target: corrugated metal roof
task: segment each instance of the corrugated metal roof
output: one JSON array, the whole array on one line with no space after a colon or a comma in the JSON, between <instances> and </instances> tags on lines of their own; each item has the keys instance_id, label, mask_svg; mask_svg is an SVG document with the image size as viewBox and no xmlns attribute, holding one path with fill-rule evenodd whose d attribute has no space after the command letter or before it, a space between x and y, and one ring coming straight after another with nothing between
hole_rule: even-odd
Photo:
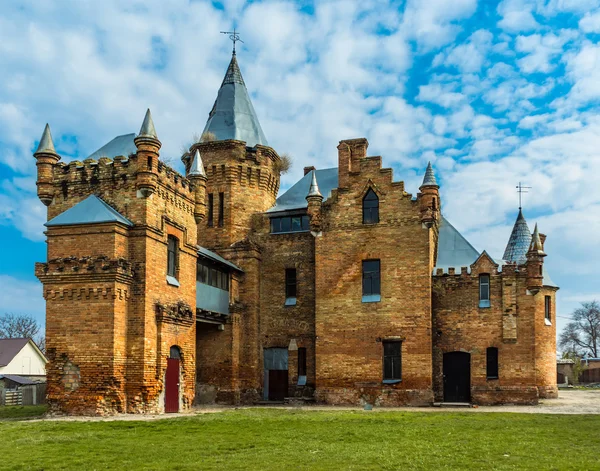
<instances>
[{"instance_id":1,"label":"corrugated metal roof","mask_svg":"<svg viewBox=\"0 0 600 471\"><path fill-rule=\"evenodd\" d=\"M13 359L25 346L29 342L29 338L12 338L10 339L0 339L0 366L5 366L9 364Z\"/></svg>"},{"instance_id":2,"label":"corrugated metal roof","mask_svg":"<svg viewBox=\"0 0 600 471\"><path fill-rule=\"evenodd\" d=\"M233 269L242 272L244 271L236 265L229 261L212 251L206 248L197 245L199 255L209 259L216 262L226 265Z\"/></svg>"},{"instance_id":3,"label":"corrugated metal roof","mask_svg":"<svg viewBox=\"0 0 600 471\"><path fill-rule=\"evenodd\" d=\"M116 137L86 158L97 160L102 157L113 158L117 156L124 156L126 157L137 152L137 148L134 143L135 133L121 135Z\"/></svg>"},{"instance_id":4,"label":"corrugated metal roof","mask_svg":"<svg viewBox=\"0 0 600 471\"><path fill-rule=\"evenodd\" d=\"M134 225L131 221L122 215L106 203L101 199L95 195L91 195L86 198L49 221L44 225L48 227L69 225L90 224L110 222L118 222L130 226Z\"/></svg>"},{"instance_id":5,"label":"corrugated metal roof","mask_svg":"<svg viewBox=\"0 0 600 471\"><path fill-rule=\"evenodd\" d=\"M230 63L205 127L203 133L208 132L213 133L217 140L227 140L232 139L245 141L247 146L252 147L258 144L267 146L268 142L263 132L251 101L240 71L235 54L234 53Z\"/></svg>"},{"instance_id":6,"label":"corrugated metal roof","mask_svg":"<svg viewBox=\"0 0 600 471\"><path fill-rule=\"evenodd\" d=\"M34 381L24 377L17 375L0 375L0 379L6 378L7 379L16 383L23 385L37 384L41 381Z\"/></svg>"},{"instance_id":7,"label":"corrugated metal roof","mask_svg":"<svg viewBox=\"0 0 600 471\"><path fill-rule=\"evenodd\" d=\"M523 264L527 261L526 255L530 246L532 236L526 221L520 208L519 212L511 233L509 240L502 258L507 261Z\"/></svg>"},{"instance_id":8,"label":"corrugated metal roof","mask_svg":"<svg viewBox=\"0 0 600 471\"><path fill-rule=\"evenodd\" d=\"M477 260L480 254L458 231L446 218L442 216L439 228L439 232L437 258L437 262L434 271L441 267L446 273L448 268L453 267L458 270L462 267L468 267Z\"/></svg>"},{"instance_id":9,"label":"corrugated metal roof","mask_svg":"<svg viewBox=\"0 0 600 471\"><path fill-rule=\"evenodd\" d=\"M275 205L266 212L273 213L290 210L307 208L307 204L306 197L310 190L313 172L315 172L318 183L319 189L325 200L330 197L332 190L338 187L338 168L330 168L319 170L311 171L304 176L277 199Z\"/></svg>"}]
</instances>

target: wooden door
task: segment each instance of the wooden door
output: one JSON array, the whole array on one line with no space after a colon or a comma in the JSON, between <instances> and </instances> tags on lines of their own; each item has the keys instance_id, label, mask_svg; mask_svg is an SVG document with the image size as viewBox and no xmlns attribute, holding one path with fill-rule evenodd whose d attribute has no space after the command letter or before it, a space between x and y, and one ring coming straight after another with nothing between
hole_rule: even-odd
<instances>
[{"instance_id":1,"label":"wooden door","mask_svg":"<svg viewBox=\"0 0 600 471\"><path fill-rule=\"evenodd\" d=\"M444 354L443 359L444 391L444 402L470 402L470 354L465 352L450 352Z\"/></svg>"},{"instance_id":2,"label":"wooden door","mask_svg":"<svg viewBox=\"0 0 600 471\"><path fill-rule=\"evenodd\" d=\"M288 370L269 370L269 382L268 399L271 401L283 401L287 395L288 389Z\"/></svg>"},{"instance_id":3,"label":"wooden door","mask_svg":"<svg viewBox=\"0 0 600 471\"><path fill-rule=\"evenodd\" d=\"M179 411L179 388L180 366L180 359L168 358L167 362L165 396L165 413L175 413Z\"/></svg>"}]
</instances>

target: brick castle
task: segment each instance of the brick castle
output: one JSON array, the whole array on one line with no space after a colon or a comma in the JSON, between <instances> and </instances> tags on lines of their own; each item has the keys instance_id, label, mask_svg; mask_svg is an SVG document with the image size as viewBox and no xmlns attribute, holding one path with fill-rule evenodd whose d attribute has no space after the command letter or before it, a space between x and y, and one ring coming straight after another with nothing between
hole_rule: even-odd
<instances>
[{"instance_id":1,"label":"brick castle","mask_svg":"<svg viewBox=\"0 0 600 471\"><path fill-rule=\"evenodd\" d=\"M36 275L43 284L47 308L48 398L52 412L72 414L90 414L175 412L202 403L242 404L292 399L330 404L425 405L436 402L529 403L557 395L555 357L555 287L544 268L544 234L530 231L520 210L503 259L479 252L442 216L440 191L431 164L415 197L406 191L403 181L394 181L391 169L382 168L382 157L369 157L367 139L342 140L337 147L338 167L327 169L304 168L304 177L278 197L282 159L267 142L253 108L234 53L205 128L203 140L192 145L182 158L187 174L182 176L159 160L161 144L148 110L139 134L120 135L86 159L65 164L55 150L48 125L36 150L38 198L47 206L47 263L36 263Z\"/></svg>"}]
</instances>

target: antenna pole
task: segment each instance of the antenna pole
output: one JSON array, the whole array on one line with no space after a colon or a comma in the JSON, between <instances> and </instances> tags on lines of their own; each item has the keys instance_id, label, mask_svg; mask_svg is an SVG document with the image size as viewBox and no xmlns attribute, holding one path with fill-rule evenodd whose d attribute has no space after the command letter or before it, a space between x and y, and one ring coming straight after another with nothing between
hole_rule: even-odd
<instances>
[{"instance_id":1,"label":"antenna pole","mask_svg":"<svg viewBox=\"0 0 600 471\"><path fill-rule=\"evenodd\" d=\"M223 31L219 32L222 34L226 34L229 35L229 39L232 40L233 44L233 55L236 55L236 42L239 42L238 41L243 43L244 41L241 40L239 34L234 27L234 30L229 32Z\"/></svg>"},{"instance_id":2,"label":"antenna pole","mask_svg":"<svg viewBox=\"0 0 600 471\"><path fill-rule=\"evenodd\" d=\"M528 193L528 189L530 189L533 187L523 186L521 182L519 182L519 183L516 187L519 194L519 210L523 209L522 208L522 194L524 193Z\"/></svg>"}]
</instances>

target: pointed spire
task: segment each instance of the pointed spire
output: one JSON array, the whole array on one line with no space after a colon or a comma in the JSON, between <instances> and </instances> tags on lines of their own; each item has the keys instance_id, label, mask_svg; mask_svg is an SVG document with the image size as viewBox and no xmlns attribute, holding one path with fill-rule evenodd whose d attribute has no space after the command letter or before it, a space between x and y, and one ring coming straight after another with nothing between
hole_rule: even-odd
<instances>
[{"instance_id":1,"label":"pointed spire","mask_svg":"<svg viewBox=\"0 0 600 471\"><path fill-rule=\"evenodd\" d=\"M197 176L201 176L206 177L206 175L201 156L198 149L196 149L190 168L188 175L188 177Z\"/></svg>"},{"instance_id":2,"label":"pointed spire","mask_svg":"<svg viewBox=\"0 0 600 471\"><path fill-rule=\"evenodd\" d=\"M238 64L235 52L234 52L231 60L222 83L221 85L237 83L241 85L246 86L242 76L241 71Z\"/></svg>"},{"instance_id":3,"label":"pointed spire","mask_svg":"<svg viewBox=\"0 0 600 471\"><path fill-rule=\"evenodd\" d=\"M312 178L311 183L308 194L307 193L306 199L310 198L311 197L318 197L323 198L322 194L320 193L317 181L316 174L316 170L312 170Z\"/></svg>"},{"instance_id":4,"label":"pointed spire","mask_svg":"<svg viewBox=\"0 0 600 471\"><path fill-rule=\"evenodd\" d=\"M434 172L432 168L431 162L429 162L427 167L423 181L423 182L420 188L422 187L429 186L434 186L438 187Z\"/></svg>"},{"instance_id":5,"label":"pointed spire","mask_svg":"<svg viewBox=\"0 0 600 471\"><path fill-rule=\"evenodd\" d=\"M532 238L529 228L521 210L519 210L518 216L513 227L510 237L503 256L503 260L520 264L526 263L527 258L526 256L530 246Z\"/></svg>"},{"instance_id":6,"label":"pointed spire","mask_svg":"<svg viewBox=\"0 0 600 471\"><path fill-rule=\"evenodd\" d=\"M148 108L139 133L137 137L142 137L149 138L158 139L155 128L152 118L150 110Z\"/></svg>"},{"instance_id":7,"label":"pointed spire","mask_svg":"<svg viewBox=\"0 0 600 471\"><path fill-rule=\"evenodd\" d=\"M537 223L536 223L532 237L531 242L529 249L529 253L532 253L543 256L546 255L543 250L543 248L538 230L538 228Z\"/></svg>"},{"instance_id":8,"label":"pointed spire","mask_svg":"<svg viewBox=\"0 0 600 471\"><path fill-rule=\"evenodd\" d=\"M35 151L34 155L43 153L47 154L51 154L58 155L55 150L49 124L46 124L38 146L36 151Z\"/></svg>"}]
</instances>

